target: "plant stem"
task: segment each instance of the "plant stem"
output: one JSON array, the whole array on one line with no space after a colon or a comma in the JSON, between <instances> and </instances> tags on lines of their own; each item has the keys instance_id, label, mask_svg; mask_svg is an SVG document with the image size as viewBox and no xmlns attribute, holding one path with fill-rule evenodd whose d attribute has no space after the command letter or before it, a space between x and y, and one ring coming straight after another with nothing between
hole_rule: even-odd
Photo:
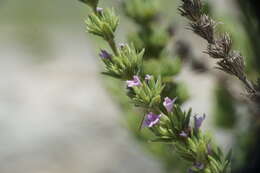
<instances>
[{"instance_id":1,"label":"plant stem","mask_svg":"<svg viewBox=\"0 0 260 173\"><path fill-rule=\"evenodd\" d=\"M109 39L111 40L107 40L110 47L115 55L118 56L118 52L115 41L113 40L115 39Z\"/></svg>"},{"instance_id":2,"label":"plant stem","mask_svg":"<svg viewBox=\"0 0 260 173\"><path fill-rule=\"evenodd\" d=\"M256 93L256 90L254 88L252 83L245 77L246 78L242 79L241 80L250 91L250 92L255 93Z\"/></svg>"}]
</instances>

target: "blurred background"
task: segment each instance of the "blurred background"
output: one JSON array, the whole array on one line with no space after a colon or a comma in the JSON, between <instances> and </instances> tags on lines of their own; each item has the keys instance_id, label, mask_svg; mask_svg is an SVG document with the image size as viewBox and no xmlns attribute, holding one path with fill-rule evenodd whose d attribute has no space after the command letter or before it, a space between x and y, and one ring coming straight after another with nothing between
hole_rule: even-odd
<instances>
[{"instance_id":1,"label":"blurred background","mask_svg":"<svg viewBox=\"0 0 260 173\"><path fill-rule=\"evenodd\" d=\"M0 173L127 173L133 172L152 173L165 172L165 167L159 157L155 156L136 140L135 136L126 127L126 119L122 117L123 112L113 97L110 86L100 74L102 66L97 57L97 50L105 45L100 40L90 36L85 31L84 21L90 10L84 5L76 0L46 0L42 1L28 0L0 0L0 105ZM214 117L216 113L216 105L223 103L222 98L228 95L218 87L218 81L220 77L214 77L220 72L213 70L215 74L199 72L186 63L176 79L186 84L190 99L183 104L184 108L192 107L194 112L200 114L206 113L208 117L203 128L208 130L212 135L217 143L227 150L231 147L237 137L236 130L241 124L234 124L236 117L232 117L228 120ZM241 10L239 1L211 0L208 5L213 16L225 23L223 30L231 32L236 43L234 46L243 52L247 58L248 72L254 79L257 74L254 59L251 37L245 27L245 23L241 18L247 12ZM214 63L201 52L205 49L206 43L187 30L187 21L180 17L177 12L178 1L162 0L166 19L172 22L175 27L174 44L186 43L194 58L202 61L207 68L213 69ZM221 114L239 116L240 122L243 121L244 130L247 126L246 108L241 104L234 104L231 100ZM133 30L131 21L123 17L118 33L119 37L118 41L124 41L128 31ZM229 83L234 82L234 87L237 93L243 92L239 83L225 75L223 80ZM100 2L105 6L118 5L118 0ZM122 12L118 9L122 17ZM223 97L218 97L221 93Z\"/></svg>"}]
</instances>

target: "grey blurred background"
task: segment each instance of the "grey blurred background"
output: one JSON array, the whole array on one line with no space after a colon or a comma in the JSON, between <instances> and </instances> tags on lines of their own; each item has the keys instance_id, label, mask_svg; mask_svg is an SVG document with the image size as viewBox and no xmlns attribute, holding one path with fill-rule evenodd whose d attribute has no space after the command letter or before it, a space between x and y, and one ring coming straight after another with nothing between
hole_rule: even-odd
<instances>
[{"instance_id":1,"label":"grey blurred background","mask_svg":"<svg viewBox=\"0 0 260 173\"><path fill-rule=\"evenodd\" d=\"M101 71L93 47L98 47L93 40L89 40L85 32L84 19L88 13L87 8L75 0L0 0L0 79L0 173L106 173L155 172L159 171L157 162L144 153L133 141L125 128L121 127L121 121L116 106L111 100L104 88L99 72Z\"/></svg>"},{"instance_id":2,"label":"grey blurred background","mask_svg":"<svg viewBox=\"0 0 260 173\"><path fill-rule=\"evenodd\" d=\"M0 117L0 173L7 173L120 173L141 172L157 173L161 171L161 167L155 158L141 149L139 145L122 125L122 118L117 107L105 89L100 73L102 67L98 60L95 50L100 47L99 43L85 33L84 19L89 11L84 5L74 0L0 0ZM194 86L189 86L192 98L185 106L193 106L195 113L210 113L212 106L209 101L214 82L207 76L191 76L192 72L187 69L179 76L180 80L192 82ZM216 133L217 141L227 147L231 142L231 137L221 132ZM198 39L191 34L186 34L187 39ZM209 117L207 124L211 123ZM185 32L182 28L180 33Z\"/></svg>"}]
</instances>

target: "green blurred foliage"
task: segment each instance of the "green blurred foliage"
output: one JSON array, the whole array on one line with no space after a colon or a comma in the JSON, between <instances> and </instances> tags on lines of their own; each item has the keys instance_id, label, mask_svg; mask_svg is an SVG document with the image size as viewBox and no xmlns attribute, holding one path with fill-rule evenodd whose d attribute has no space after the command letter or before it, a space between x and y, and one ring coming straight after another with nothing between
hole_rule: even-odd
<instances>
[{"instance_id":1,"label":"green blurred foliage","mask_svg":"<svg viewBox=\"0 0 260 173\"><path fill-rule=\"evenodd\" d=\"M259 37L257 37L259 33L260 29L260 22L257 4L257 1L252 1L236 0L237 3L239 7L239 9L241 13L239 17L240 17L240 21L239 19L240 24L242 24L247 34L251 44L251 50L253 55L252 60L252 67L255 69L251 69L251 71L255 70L257 74L255 75L259 76L260 74L260 51L259 47L260 43Z\"/></svg>"},{"instance_id":2,"label":"green blurred foliage","mask_svg":"<svg viewBox=\"0 0 260 173\"><path fill-rule=\"evenodd\" d=\"M223 82L218 82L215 89L215 101L214 116L216 125L221 128L228 129L232 129L236 126L237 120L237 116L235 106L236 105L235 101L233 97L228 90L226 85L224 84L223 86Z\"/></svg>"},{"instance_id":3,"label":"green blurred foliage","mask_svg":"<svg viewBox=\"0 0 260 173\"><path fill-rule=\"evenodd\" d=\"M144 71L148 74L156 76L160 75L165 79L170 78L167 80L171 80L171 77L176 75L180 72L181 68L181 60L178 58L177 57L173 59L174 58L166 57L161 57L163 58L146 60L144 64Z\"/></svg>"},{"instance_id":4,"label":"green blurred foliage","mask_svg":"<svg viewBox=\"0 0 260 173\"><path fill-rule=\"evenodd\" d=\"M156 26L144 27L146 28L141 28L139 32L131 33L130 33L128 37L128 41L134 43L139 50L143 48L144 46L146 49L145 56L144 58L146 59L155 58L155 59L160 56L161 52L165 49L165 45L169 42L170 36L166 29L165 28L161 28L155 25Z\"/></svg>"},{"instance_id":5,"label":"green blurred foliage","mask_svg":"<svg viewBox=\"0 0 260 173\"><path fill-rule=\"evenodd\" d=\"M147 25L148 24L158 15L160 7L160 2L157 0L125 0L123 3L123 7L126 15L133 19L136 23L143 25Z\"/></svg>"}]
</instances>

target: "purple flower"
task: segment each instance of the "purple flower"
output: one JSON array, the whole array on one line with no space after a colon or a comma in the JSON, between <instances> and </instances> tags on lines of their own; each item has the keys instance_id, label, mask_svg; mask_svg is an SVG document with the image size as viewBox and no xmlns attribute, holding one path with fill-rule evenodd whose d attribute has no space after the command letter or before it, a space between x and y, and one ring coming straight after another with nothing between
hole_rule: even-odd
<instances>
[{"instance_id":1,"label":"purple flower","mask_svg":"<svg viewBox=\"0 0 260 173\"><path fill-rule=\"evenodd\" d=\"M205 113L203 116L204 117L198 117L196 114L194 117L194 126L197 131L201 126L206 117Z\"/></svg>"},{"instance_id":2,"label":"purple flower","mask_svg":"<svg viewBox=\"0 0 260 173\"><path fill-rule=\"evenodd\" d=\"M161 114L158 115L151 112L150 113L146 115L144 120L143 123L143 127L152 127L158 123L160 119L161 115Z\"/></svg>"},{"instance_id":3,"label":"purple flower","mask_svg":"<svg viewBox=\"0 0 260 173\"><path fill-rule=\"evenodd\" d=\"M148 80L146 81L151 80L152 76L152 75L147 74L145 77L145 80Z\"/></svg>"},{"instance_id":4,"label":"purple flower","mask_svg":"<svg viewBox=\"0 0 260 173\"><path fill-rule=\"evenodd\" d=\"M205 167L203 163L197 162L193 164L193 167L188 169L188 173L195 173L194 169L197 170L203 170Z\"/></svg>"},{"instance_id":5,"label":"purple flower","mask_svg":"<svg viewBox=\"0 0 260 173\"><path fill-rule=\"evenodd\" d=\"M190 167L188 170L188 173L195 173Z\"/></svg>"},{"instance_id":6,"label":"purple flower","mask_svg":"<svg viewBox=\"0 0 260 173\"><path fill-rule=\"evenodd\" d=\"M128 87L131 87L129 88L136 86L140 86L141 84L141 82L138 76L133 76L133 80L127 80L126 82Z\"/></svg>"},{"instance_id":7,"label":"purple flower","mask_svg":"<svg viewBox=\"0 0 260 173\"><path fill-rule=\"evenodd\" d=\"M166 97L164 100L163 104L167 111L170 112L171 112L174 104L176 100L176 98L172 100L170 98Z\"/></svg>"},{"instance_id":8,"label":"purple flower","mask_svg":"<svg viewBox=\"0 0 260 173\"><path fill-rule=\"evenodd\" d=\"M183 137L187 138L188 136L189 135L185 132L183 131L179 134L182 138Z\"/></svg>"},{"instance_id":9,"label":"purple flower","mask_svg":"<svg viewBox=\"0 0 260 173\"><path fill-rule=\"evenodd\" d=\"M103 59L111 59L112 55L110 54L105 50L101 49L101 53L100 51L99 56Z\"/></svg>"},{"instance_id":10,"label":"purple flower","mask_svg":"<svg viewBox=\"0 0 260 173\"><path fill-rule=\"evenodd\" d=\"M200 170L204 169L204 164L199 162L198 162L194 164L195 167Z\"/></svg>"}]
</instances>

